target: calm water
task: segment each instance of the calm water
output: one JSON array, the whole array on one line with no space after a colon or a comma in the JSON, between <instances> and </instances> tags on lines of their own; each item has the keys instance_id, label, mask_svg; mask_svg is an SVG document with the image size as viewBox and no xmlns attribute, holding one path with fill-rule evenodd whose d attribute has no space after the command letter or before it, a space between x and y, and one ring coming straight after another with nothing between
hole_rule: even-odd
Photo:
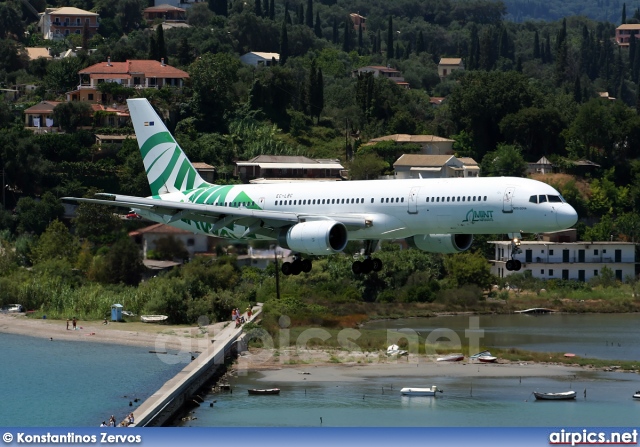
<instances>
[{"instance_id":1,"label":"calm water","mask_svg":"<svg viewBox=\"0 0 640 447\"><path fill-rule=\"evenodd\" d=\"M515 347L533 351L546 352L571 352L584 357L618 360L640 360L640 314L595 314L573 315L556 314L535 316L514 314L516 315L492 315L479 317L479 328L485 332L480 344L489 347L498 347L502 348ZM379 321L366 325L367 329L387 329L396 331L411 330L419 331L423 337L438 328L453 329L464 343L465 329L469 328L469 316L452 316L448 317L405 319Z\"/></svg>"},{"instance_id":2,"label":"calm water","mask_svg":"<svg viewBox=\"0 0 640 447\"><path fill-rule=\"evenodd\" d=\"M127 347L98 343L59 341L0 333L0 426L97 426L112 414L120 420L183 368L184 364L168 365L144 348ZM136 397L143 399L132 407L128 404Z\"/></svg>"},{"instance_id":3,"label":"calm water","mask_svg":"<svg viewBox=\"0 0 640 447\"><path fill-rule=\"evenodd\" d=\"M184 422L187 426L319 426L321 417L323 426L389 427L398 426L637 426L640 421L640 403L630 396L640 388L640 375L628 373L605 373L581 371L573 378L506 378L462 379L446 377L425 380L394 377L370 378L357 382L342 383L300 384L265 382L259 372L233 379L234 392L209 395L206 402L191 415L197 419ZM482 345L489 347L517 347L536 351L569 352L607 359L640 359L637 342L640 338L639 315L548 315L535 317L522 315L480 317L480 328L485 331ZM464 342L464 332L469 326L469 317L437 317L439 318L395 320L371 323L366 328L419 331L423 336L437 328L448 328L457 332ZM555 402L536 402L531 391L563 391L574 389L579 393L577 401ZM399 389L405 386L429 386L436 384L445 391L435 398L400 396ZM282 389L280 396L249 396L246 389L277 387ZM216 399L213 409L207 404Z\"/></svg>"}]
</instances>

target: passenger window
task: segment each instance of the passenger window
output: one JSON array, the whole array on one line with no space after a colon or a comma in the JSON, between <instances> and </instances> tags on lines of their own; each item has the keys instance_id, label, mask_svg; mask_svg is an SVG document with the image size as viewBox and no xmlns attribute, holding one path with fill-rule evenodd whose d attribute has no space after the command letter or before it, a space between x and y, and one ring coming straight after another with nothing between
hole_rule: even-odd
<instances>
[{"instance_id":1,"label":"passenger window","mask_svg":"<svg viewBox=\"0 0 640 447\"><path fill-rule=\"evenodd\" d=\"M467 201L471 201L471 196L468 196L467 199Z\"/></svg>"},{"instance_id":2,"label":"passenger window","mask_svg":"<svg viewBox=\"0 0 640 447\"><path fill-rule=\"evenodd\" d=\"M385 203L389 203L389 198L386 198L386 199Z\"/></svg>"},{"instance_id":3,"label":"passenger window","mask_svg":"<svg viewBox=\"0 0 640 447\"><path fill-rule=\"evenodd\" d=\"M384 203L384 198L381 198L381 203Z\"/></svg>"},{"instance_id":4,"label":"passenger window","mask_svg":"<svg viewBox=\"0 0 640 447\"><path fill-rule=\"evenodd\" d=\"M537 198L537 195L532 195L529 200L529 202L538 204Z\"/></svg>"},{"instance_id":5,"label":"passenger window","mask_svg":"<svg viewBox=\"0 0 640 447\"><path fill-rule=\"evenodd\" d=\"M543 203L547 202L547 198L546 195L539 195L539 203Z\"/></svg>"},{"instance_id":6,"label":"passenger window","mask_svg":"<svg viewBox=\"0 0 640 447\"><path fill-rule=\"evenodd\" d=\"M465 202L465 198L463 195L462 200L464 202Z\"/></svg>"},{"instance_id":7,"label":"passenger window","mask_svg":"<svg viewBox=\"0 0 640 447\"><path fill-rule=\"evenodd\" d=\"M426 200L427 204L429 201L429 197L427 197Z\"/></svg>"},{"instance_id":8,"label":"passenger window","mask_svg":"<svg viewBox=\"0 0 640 447\"><path fill-rule=\"evenodd\" d=\"M439 202L439 198L440 197L436 198L436 202Z\"/></svg>"},{"instance_id":9,"label":"passenger window","mask_svg":"<svg viewBox=\"0 0 640 447\"><path fill-rule=\"evenodd\" d=\"M374 201L374 198L371 198L371 202L373 205Z\"/></svg>"},{"instance_id":10,"label":"passenger window","mask_svg":"<svg viewBox=\"0 0 640 447\"><path fill-rule=\"evenodd\" d=\"M450 197L449 197L446 198L448 203L450 201Z\"/></svg>"},{"instance_id":11,"label":"passenger window","mask_svg":"<svg viewBox=\"0 0 640 447\"><path fill-rule=\"evenodd\" d=\"M325 199L322 199L322 204L325 204Z\"/></svg>"},{"instance_id":12,"label":"passenger window","mask_svg":"<svg viewBox=\"0 0 640 447\"><path fill-rule=\"evenodd\" d=\"M487 201L487 196L484 196L484 201Z\"/></svg>"},{"instance_id":13,"label":"passenger window","mask_svg":"<svg viewBox=\"0 0 640 447\"><path fill-rule=\"evenodd\" d=\"M476 201L476 196L473 196L473 201Z\"/></svg>"},{"instance_id":14,"label":"passenger window","mask_svg":"<svg viewBox=\"0 0 640 447\"><path fill-rule=\"evenodd\" d=\"M354 204L354 200L353 197L351 200L351 204Z\"/></svg>"}]
</instances>

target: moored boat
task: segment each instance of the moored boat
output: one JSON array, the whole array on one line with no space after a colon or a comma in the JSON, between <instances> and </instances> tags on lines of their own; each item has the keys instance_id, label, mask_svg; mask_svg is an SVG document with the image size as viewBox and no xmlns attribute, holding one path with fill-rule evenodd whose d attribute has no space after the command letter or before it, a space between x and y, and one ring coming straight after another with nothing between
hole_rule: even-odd
<instances>
[{"instance_id":1,"label":"moored boat","mask_svg":"<svg viewBox=\"0 0 640 447\"><path fill-rule=\"evenodd\" d=\"M438 357L436 360L439 362L453 362L460 361L464 359L464 355L460 354L450 354L442 357Z\"/></svg>"},{"instance_id":2,"label":"moored boat","mask_svg":"<svg viewBox=\"0 0 640 447\"><path fill-rule=\"evenodd\" d=\"M640 401L640 391L636 391L633 395L634 400L635 399L639 399Z\"/></svg>"},{"instance_id":3,"label":"moored boat","mask_svg":"<svg viewBox=\"0 0 640 447\"><path fill-rule=\"evenodd\" d=\"M149 323L157 323L162 322L168 319L168 316L164 315L141 315L140 318L142 322Z\"/></svg>"},{"instance_id":4,"label":"moored boat","mask_svg":"<svg viewBox=\"0 0 640 447\"><path fill-rule=\"evenodd\" d=\"M249 389L248 392L251 395L277 395L280 393L280 389L276 388L271 388L273 389Z\"/></svg>"},{"instance_id":5,"label":"moored boat","mask_svg":"<svg viewBox=\"0 0 640 447\"><path fill-rule=\"evenodd\" d=\"M533 393L537 401L538 400L568 400L575 399L576 395L576 391L565 391L567 392L551 393L543 393L535 392Z\"/></svg>"},{"instance_id":6,"label":"moored boat","mask_svg":"<svg viewBox=\"0 0 640 447\"><path fill-rule=\"evenodd\" d=\"M441 393L444 391L438 389L437 386L434 385L428 388L402 388L400 391L402 395L413 396L435 396L437 391Z\"/></svg>"},{"instance_id":7,"label":"moored boat","mask_svg":"<svg viewBox=\"0 0 640 447\"><path fill-rule=\"evenodd\" d=\"M485 356L481 356L477 357L477 360L484 363L494 363L497 361L497 357L489 355L483 355Z\"/></svg>"}]
</instances>

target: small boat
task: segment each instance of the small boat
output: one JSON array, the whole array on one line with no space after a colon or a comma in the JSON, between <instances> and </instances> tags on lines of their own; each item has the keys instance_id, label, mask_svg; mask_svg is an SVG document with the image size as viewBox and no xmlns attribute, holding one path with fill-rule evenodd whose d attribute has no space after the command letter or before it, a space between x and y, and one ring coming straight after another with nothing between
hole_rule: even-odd
<instances>
[{"instance_id":1,"label":"small boat","mask_svg":"<svg viewBox=\"0 0 640 447\"><path fill-rule=\"evenodd\" d=\"M576 354L572 353L565 353L564 356L566 358L571 358L576 357Z\"/></svg>"},{"instance_id":2,"label":"small boat","mask_svg":"<svg viewBox=\"0 0 640 447\"><path fill-rule=\"evenodd\" d=\"M162 322L168 319L168 316L164 315L141 315L140 318L142 322L149 323L157 323Z\"/></svg>"},{"instance_id":3,"label":"small boat","mask_svg":"<svg viewBox=\"0 0 640 447\"><path fill-rule=\"evenodd\" d=\"M402 388L400 391L402 395L413 396L435 396L437 391L441 393L444 391L439 389L434 385L429 388Z\"/></svg>"},{"instance_id":4,"label":"small boat","mask_svg":"<svg viewBox=\"0 0 640 447\"><path fill-rule=\"evenodd\" d=\"M408 354L409 353L405 350L401 350L399 346L394 344L391 344L387 349L386 353L388 356L391 355L397 355L399 356Z\"/></svg>"},{"instance_id":5,"label":"small boat","mask_svg":"<svg viewBox=\"0 0 640 447\"><path fill-rule=\"evenodd\" d=\"M636 399L640 399L640 391L636 391L633 395L633 398Z\"/></svg>"},{"instance_id":6,"label":"small boat","mask_svg":"<svg viewBox=\"0 0 640 447\"><path fill-rule=\"evenodd\" d=\"M248 392L251 395L277 395L280 393L280 389L276 388L271 388L273 389L249 389Z\"/></svg>"},{"instance_id":7,"label":"small boat","mask_svg":"<svg viewBox=\"0 0 640 447\"><path fill-rule=\"evenodd\" d=\"M464 359L464 355L460 354L451 354L435 359L439 362L453 362L460 361Z\"/></svg>"},{"instance_id":8,"label":"small boat","mask_svg":"<svg viewBox=\"0 0 640 447\"><path fill-rule=\"evenodd\" d=\"M494 363L497 361L497 357L489 355L485 355L477 357L477 360L483 363Z\"/></svg>"},{"instance_id":9,"label":"small boat","mask_svg":"<svg viewBox=\"0 0 640 447\"><path fill-rule=\"evenodd\" d=\"M475 360L483 356L491 356L491 355L490 351L483 351L478 353L477 353L468 357L472 360Z\"/></svg>"},{"instance_id":10,"label":"small boat","mask_svg":"<svg viewBox=\"0 0 640 447\"><path fill-rule=\"evenodd\" d=\"M570 400L575 399L576 395L576 391L565 391L567 392L551 393L541 393L535 392L533 393L537 401L538 400Z\"/></svg>"}]
</instances>

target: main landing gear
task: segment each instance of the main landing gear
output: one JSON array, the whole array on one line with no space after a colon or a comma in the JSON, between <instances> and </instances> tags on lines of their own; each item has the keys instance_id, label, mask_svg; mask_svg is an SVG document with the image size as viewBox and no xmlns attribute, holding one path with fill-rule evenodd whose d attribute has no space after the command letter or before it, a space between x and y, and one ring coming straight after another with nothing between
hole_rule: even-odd
<instances>
[{"instance_id":1,"label":"main landing gear","mask_svg":"<svg viewBox=\"0 0 640 447\"><path fill-rule=\"evenodd\" d=\"M383 266L383 264L381 260L377 258L372 258L371 255L377 246L378 240L365 240L365 250L364 254L365 258L362 262L358 260L353 262L352 266L352 270L354 274L368 274L372 272L372 271L377 272L381 270Z\"/></svg>"},{"instance_id":2,"label":"main landing gear","mask_svg":"<svg viewBox=\"0 0 640 447\"><path fill-rule=\"evenodd\" d=\"M521 261L515 259L515 256L521 252L520 245L520 241L519 237L513 236L511 244L511 259L506 262L506 269L509 271L518 271L521 269L522 265Z\"/></svg>"},{"instance_id":3,"label":"main landing gear","mask_svg":"<svg viewBox=\"0 0 640 447\"><path fill-rule=\"evenodd\" d=\"M301 272L308 273L312 270L312 264L311 260L307 259L301 259L297 254L294 258L293 262L284 262L282 265L281 270L284 275L299 275Z\"/></svg>"}]
</instances>

